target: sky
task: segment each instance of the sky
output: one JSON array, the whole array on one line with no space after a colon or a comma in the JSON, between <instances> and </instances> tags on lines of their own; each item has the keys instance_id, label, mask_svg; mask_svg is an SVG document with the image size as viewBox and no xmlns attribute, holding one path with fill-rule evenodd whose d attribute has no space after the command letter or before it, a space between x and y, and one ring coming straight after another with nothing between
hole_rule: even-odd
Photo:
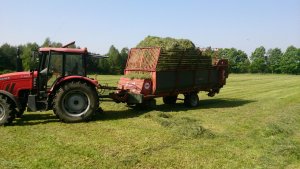
<instances>
[{"instance_id":1,"label":"sky","mask_svg":"<svg viewBox=\"0 0 300 169\"><path fill-rule=\"evenodd\" d=\"M7 43L14 45L24 44L28 42L36 42L41 45L48 36L52 41L61 42L65 44L74 40L81 47L87 47L89 51L96 53L104 54L108 52L110 46L113 45L120 50L124 47L132 48L148 35L164 37L183 38L192 40L197 47L229 48L233 47L244 51L250 55L258 46L263 46L267 49L276 47L280 48L284 51L288 46L293 45L300 48L300 0L147 0L44 0L28 0L24 1L16 0L0 0L0 45Z\"/></svg>"}]
</instances>

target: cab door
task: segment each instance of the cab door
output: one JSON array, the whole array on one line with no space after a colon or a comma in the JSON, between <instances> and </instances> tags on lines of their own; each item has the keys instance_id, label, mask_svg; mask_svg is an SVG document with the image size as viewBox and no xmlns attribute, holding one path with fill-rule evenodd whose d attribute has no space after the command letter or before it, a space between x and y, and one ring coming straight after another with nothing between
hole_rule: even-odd
<instances>
[{"instance_id":1,"label":"cab door","mask_svg":"<svg viewBox=\"0 0 300 169\"><path fill-rule=\"evenodd\" d=\"M56 82L59 78L63 77L63 61L64 53L50 51L50 56L48 62L47 71L48 69L47 76L47 80L46 87L48 91L51 89L51 88Z\"/></svg>"}]
</instances>

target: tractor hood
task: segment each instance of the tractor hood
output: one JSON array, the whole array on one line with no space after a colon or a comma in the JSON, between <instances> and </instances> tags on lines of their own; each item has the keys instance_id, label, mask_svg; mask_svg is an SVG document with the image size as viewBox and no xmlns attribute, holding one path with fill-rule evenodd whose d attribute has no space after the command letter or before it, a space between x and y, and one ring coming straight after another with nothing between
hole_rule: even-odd
<instances>
[{"instance_id":1,"label":"tractor hood","mask_svg":"<svg viewBox=\"0 0 300 169\"><path fill-rule=\"evenodd\" d=\"M15 80L18 79L18 80L21 79L26 79L31 78L31 76L30 72L14 72L16 73L12 73L4 74L0 75L0 82L3 81Z\"/></svg>"},{"instance_id":2,"label":"tractor hood","mask_svg":"<svg viewBox=\"0 0 300 169\"><path fill-rule=\"evenodd\" d=\"M26 90L31 90L33 86L33 81L32 72L14 72L16 73L11 73L0 75L0 91L3 90L4 90L11 93L15 96L18 97L19 91ZM37 77L37 72L34 72L34 77Z\"/></svg>"}]
</instances>

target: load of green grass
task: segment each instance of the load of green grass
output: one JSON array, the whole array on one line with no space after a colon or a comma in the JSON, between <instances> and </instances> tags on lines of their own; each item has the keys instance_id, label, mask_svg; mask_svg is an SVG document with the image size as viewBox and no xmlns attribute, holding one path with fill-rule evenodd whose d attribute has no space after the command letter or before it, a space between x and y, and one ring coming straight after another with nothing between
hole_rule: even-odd
<instances>
[{"instance_id":1,"label":"load of green grass","mask_svg":"<svg viewBox=\"0 0 300 169\"><path fill-rule=\"evenodd\" d=\"M149 47L160 47L164 50L166 51L183 50L196 50L196 48L193 42L187 39L177 39L168 37L164 38L162 38L154 36L148 36L137 45L138 48Z\"/></svg>"},{"instance_id":2,"label":"load of green grass","mask_svg":"<svg viewBox=\"0 0 300 169\"><path fill-rule=\"evenodd\" d=\"M153 36L148 36L137 45L137 48L158 47L162 49L160 54L156 68L156 71L162 71L166 70L170 71L184 69L192 69L205 68L210 67L212 62L210 57L202 54L200 50L196 48L193 42L187 39L177 39L168 37L164 38ZM132 72L126 75L125 77L133 79L146 79L151 78L150 73L146 72L136 71L137 72ZM143 60L146 62L143 62L139 69L142 69L148 66L153 60L151 55L145 54Z\"/></svg>"},{"instance_id":3,"label":"load of green grass","mask_svg":"<svg viewBox=\"0 0 300 169\"><path fill-rule=\"evenodd\" d=\"M157 71L164 70L175 70L188 68L193 69L210 67L212 62L211 57L207 55L202 54L202 52L196 47L195 46L193 42L187 39L177 39L168 37L164 38L157 37L153 36L148 36L137 45L138 48L151 47L159 47L162 49L158 63L156 69Z\"/></svg>"}]
</instances>

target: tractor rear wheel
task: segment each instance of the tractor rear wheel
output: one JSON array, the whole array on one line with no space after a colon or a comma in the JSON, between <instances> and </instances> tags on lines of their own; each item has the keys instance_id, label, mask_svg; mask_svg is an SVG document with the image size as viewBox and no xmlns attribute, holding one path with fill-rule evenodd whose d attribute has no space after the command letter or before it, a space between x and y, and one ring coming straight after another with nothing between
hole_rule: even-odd
<instances>
[{"instance_id":1,"label":"tractor rear wheel","mask_svg":"<svg viewBox=\"0 0 300 169\"><path fill-rule=\"evenodd\" d=\"M57 93L54 99L54 103L53 110L55 113L62 121L67 122L76 122L87 121L91 119L94 114L95 114L99 107L99 99L97 93L97 92L94 87L90 86L89 84L78 82L70 82L61 87Z\"/></svg>"},{"instance_id":2,"label":"tractor rear wheel","mask_svg":"<svg viewBox=\"0 0 300 169\"><path fill-rule=\"evenodd\" d=\"M163 100L164 104L175 104L177 100L178 95L177 97L177 95L173 96L167 96L163 97Z\"/></svg>"},{"instance_id":3,"label":"tractor rear wheel","mask_svg":"<svg viewBox=\"0 0 300 169\"><path fill-rule=\"evenodd\" d=\"M199 97L197 93L188 93L190 94L186 94L184 100L184 104L188 107L195 107L199 106Z\"/></svg>"},{"instance_id":4,"label":"tractor rear wheel","mask_svg":"<svg viewBox=\"0 0 300 169\"><path fill-rule=\"evenodd\" d=\"M15 116L11 108L11 104L8 101L6 97L0 95L0 126L12 123L13 119L14 121Z\"/></svg>"}]
</instances>

